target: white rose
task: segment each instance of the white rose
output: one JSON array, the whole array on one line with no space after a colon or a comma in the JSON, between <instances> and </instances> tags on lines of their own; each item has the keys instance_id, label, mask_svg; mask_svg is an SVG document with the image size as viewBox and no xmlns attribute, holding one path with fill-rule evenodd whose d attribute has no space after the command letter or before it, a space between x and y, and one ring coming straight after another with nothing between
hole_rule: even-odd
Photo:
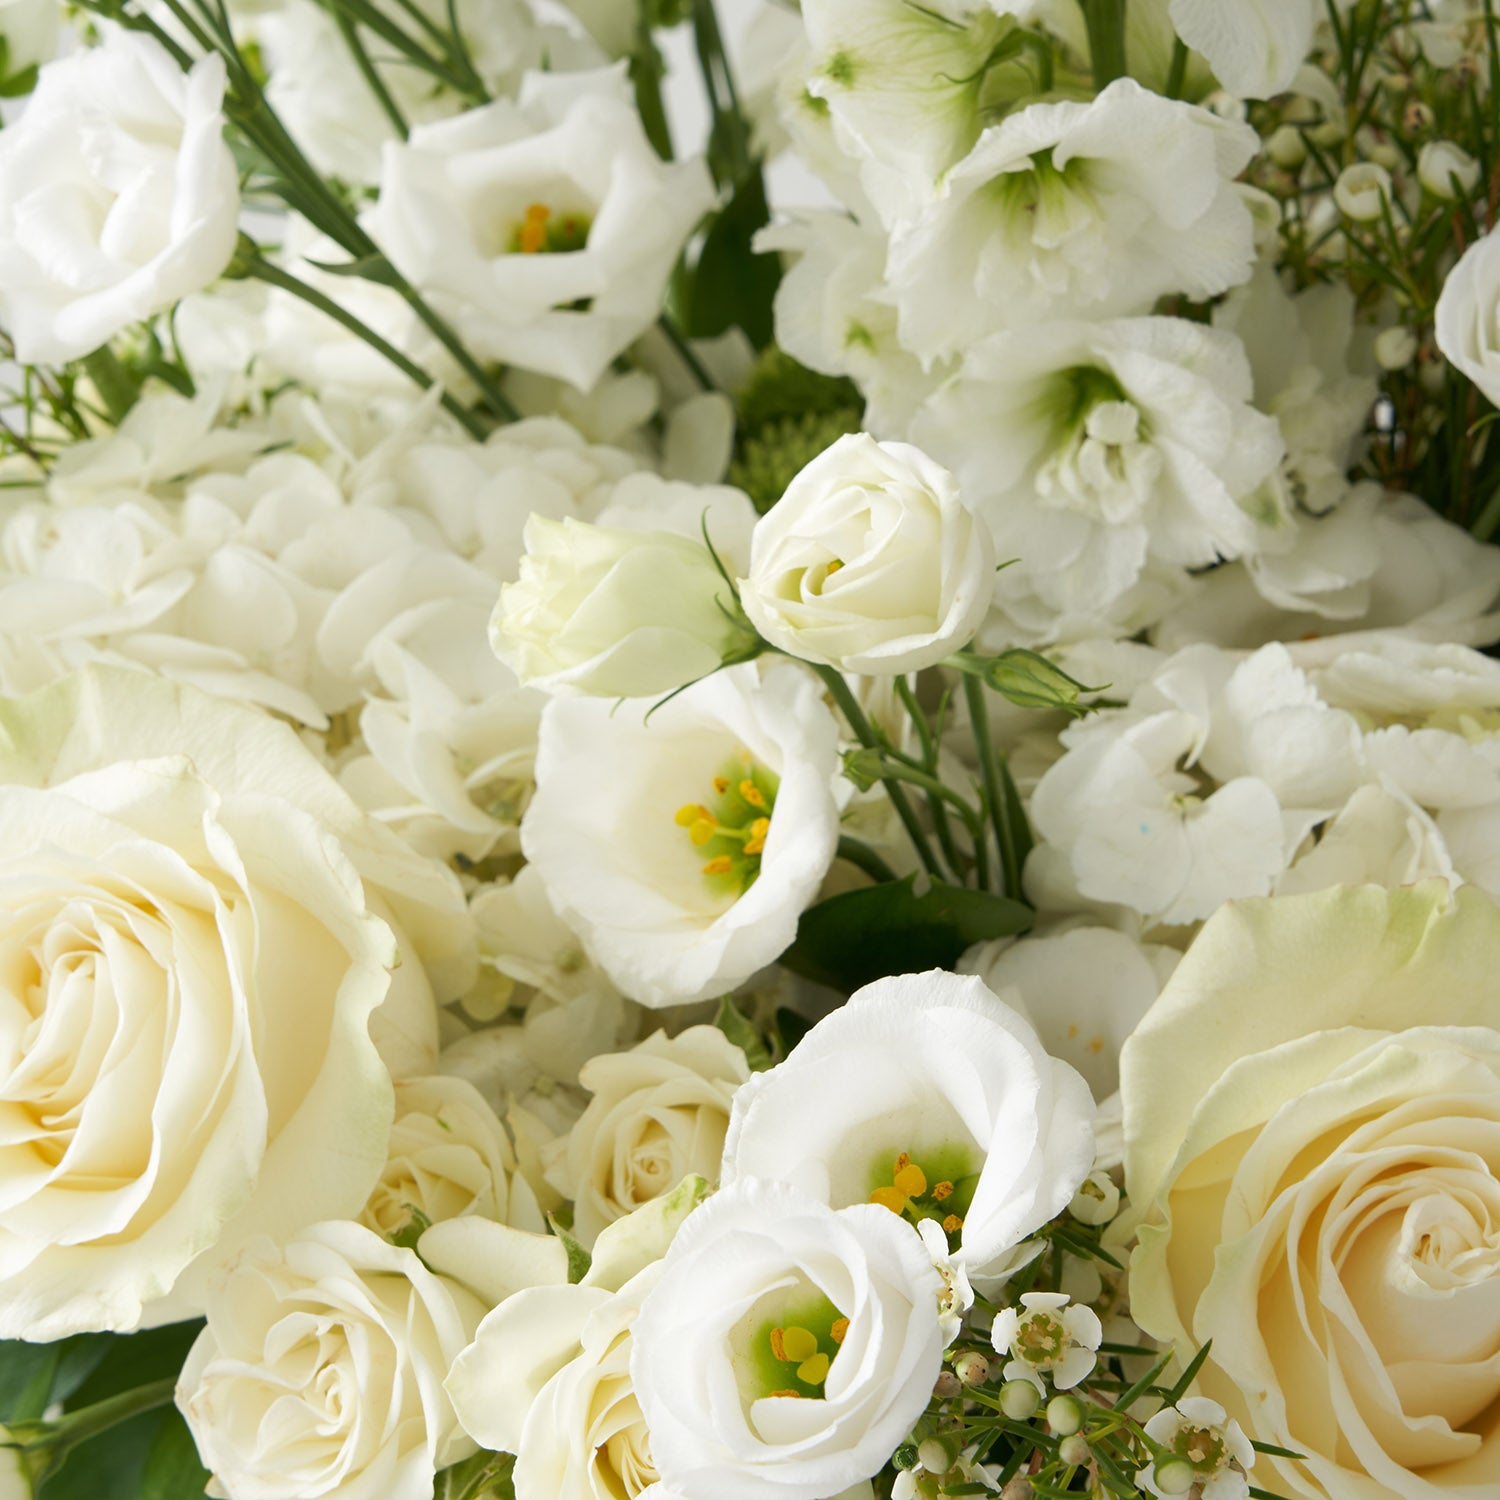
<instances>
[{"instance_id":1,"label":"white rose","mask_svg":"<svg viewBox=\"0 0 1500 1500\"><path fill-rule=\"evenodd\" d=\"M989 608L996 561L989 529L963 501L952 475L910 444L880 443L863 433L842 437L799 473L753 533L749 576L740 581L742 606L765 638L791 655L856 674L894 676L930 667L969 644Z\"/></svg>"},{"instance_id":2,"label":"white rose","mask_svg":"<svg viewBox=\"0 0 1500 1500\"><path fill-rule=\"evenodd\" d=\"M178 1382L177 1401L213 1479L210 1493L236 1500L301 1500L313 1494L335 1500L430 1500L436 1471L467 1456L475 1447L459 1426L441 1382L479 1323L484 1308L469 1292L432 1274L413 1251L391 1245L369 1229L346 1221L315 1224L283 1247L262 1239L251 1244L209 1295L206 1327L190 1350Z\"/></svg>"},{"instance_id":3,"label":"white rose","mask_svg":"<svg viewBox=\"0 0 1500 1500\"><path fill-rule=\"evenodd\" d=\"M703 1198L707 1184L694 1177L667 1196L610 1225L600 1234L589 1269L577 1284L568 1285L565 1261L543 1259L556 1237L499 1235L476 1226L472 1244L457 1250L482 1275L493 1275L498 1264L501 1284L514 1287L479 1326L473 1342L455 1362L446 1384L461 1424L480 1444L518 1456L513 1479L518 1500L634 1500L641 1495L667 1500L652 1458L650 1438L630 1376L631 1329L644 1297L658 1282L662 1257L681 1223ZM441 1258L455 1249L439 1232L423 1238L423 1256Z\"/></svg>"},{"instance_id":4,"label":"white rose","mask_svg":"<svg viewBox=\"0 0 1500 1500\"><path fill-rule=\"evenodd\" d=\"M801 912L814 899L838 846L838 730L814 680L798 666L777 662L760 673L754 663L722 671L684 691L654 713L644 700L618 707L598 698L554 698L543 713L536 765L536 791L522 823L522 844L559 916L577 933L590 957L627 996L651 1007L690 1002L726 992L778 957L793 940Z\"/></svg>"},{"instance_id":5,"label":"white rose","mask_svg":"<svg viewBox=\"0 0 1500 1500\"><path fill-rule=\"evenodd\" d=\"M945 1286L918 1234L881 1208L864 1204L835 1212L781 1183L746 1180L724 1189L699 1208L679 1230L633 1327L632 1381L650 1432L652 1457L668 1490L726 1500L821 1500L878 1473L926 1407L941 1366L943 1339L938 1306Z\"/></svg>"},{"instance_id":6,"label":"white rose","mask_svg":"<svg viewBox=\"0 0 1500 1500\"><path fill-rule=\"evenodd\" d=\"M415 127L406 143L387 143L382 162L379 200L367 217L368 228L400 270L456 320L476 353L591 388L615 358L656 320L667 280L687 237L713 200L702 160L663 164L646 138L621 66L595 72L526 74L516 102L503 99L439 123Z\"/></svg>"},{"instance_id":7,"label":"white rose","mask_svg":"<svg viewBox=\"0 0 1500 1500\"><path fill-rule=\"evenodd\" d=\"M400 943L382 916L403 912L406 936L441 937L456 883L363 818L285 725L136 673L90 673L1 708L0 815L5 820L7 914L0 928L0 953L16 1003L0 1015L0 1092L24 1122L0 1147L0 1176L12 1186L0 1214L0 1335L35 1339L184 1318L201 1310L204 1282L253 1233L289 1234L320 1215L358 1213L379 1174L392 1115L391 1082L371 1035L403 1065L433 1061L437 1020L417 941ZM100 1039L118 1033L139 1045L106 1047Z\"/></svg>"},{"instance_id":8,"label":"white rose","mask_svg":"<svg viewBox=\"0 0 1500 1500\"><path fill-rule=\"evenodd\" d=\"M568 1136L543 1155L553 1163L548 1176L561 1194L574 1202L574 1232L590 1244L604 1226L674 1188L684 1177L695 1174L713 1182L718 1177L732 1097L750 1075L744 1053L713 1026L694 1026L671 1038L659 1030L628 1051L596 1056L579 1070L579 1084L594 1096Z\"/></svg>"},{"instance_id":9,"label":"white rose","mask_svg":"<svg viewBox=\"0 0 1500 1500\"><path fill-rule=\"evenodd\" d=\"M1445 281L1436 314L1436 336L1439 347L1450 362L1477 385L1481 392L1494 404L1500 407L1500 228L1471 246Z\"/></svg>"},{"instance_id":10,"label":"white rose","mask_svg":"<svg viewBox=\"0 0 1500 1500\"><path fill-rule=\"evenodd\" d=\"M1081 1076L1046 1054L1027 1020L976 978L935 972L883 979L865 987L807 1033L787 1061L745 1083L734 1099L722 1171L724 1183L773 1176L833 1207L874 1202L896 1220L938 1220L967 1270L982 1274L1063 1209L1094 1164L1093 1101Z\"/></svg>"},{"instance_id":11,"label":"white rose","mask_svg":"<svg viewBox=\"0 0 1500 1500\"><path fill-rule=\"evenodd\" d=\"M1500 1441L1488 1416L1500 1394L1500 1284L1494 1236L1500 1213L1500 1031L1495 1027L1500 914L1488 896L1435 883L1393 892L1367 887L1232 905L1211 919L1122 1055L1127 1192L1143 1220L1131 1266L1131 1314L1145 1332L1174 1343L1181 1358L1213 1341L1199 1386L1257 1441L1305 1456L1259 1455L1265 1489L1309 1500L1432 1500L1492 1494L1500 1480Z\"/></svg>"},{"instance_id":12,"label":"white rose","mask_svg":"<svg viewBox=\"0 0 1500 1500\"><path fill-rule=\"evenodd\" d=\"M216 55L200 59L186 76L158 41L111 28L100 45L46 65L21 119L0 132L0 320L15 340L17 359L27 363L56 363L81 357L126 328L208 285L226 268L235 247L239 201L237 168L223 138L224 64Z\"/></svg>"},{"instance_id":13,"label":"white rose","mask_svg":"<svg viewBox=\"0 0 1500 1500\"><path fill-rule=\"evenodd\" d=\"M458 1077L435 1075L398 1081L395 1090L395 1114L382 1173L359 1217L362 1222L389 1240L424 1226L473 1213L505 1223L510 1218L512 1183L516 1170L515 1154L501 1121L472 1084ZM535 1209L525 1192L526 1208ZM526 1216L539 1221L539 1213Z\"/></svg>"},{"instance_id":14,"label":"white rose","mask_svg":"<svg viewBox=\"0 0 1500 1500\"><path fill-rule=\"evenodd\" d=\"M664 694L715 671L722 662L754 639L735 623L733 592L705 546L668 531L591 526L567 517L560 522L534 513L527 523L519 577L503 588L489 628L492 647L523 683L553 693L579 693L603 698L642 697Z\"/></svg>"}]
</instances>

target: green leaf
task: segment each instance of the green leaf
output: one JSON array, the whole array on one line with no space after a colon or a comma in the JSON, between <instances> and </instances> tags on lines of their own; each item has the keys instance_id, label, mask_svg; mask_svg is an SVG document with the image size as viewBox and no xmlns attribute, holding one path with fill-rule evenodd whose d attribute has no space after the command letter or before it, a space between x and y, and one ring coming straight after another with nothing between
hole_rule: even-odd
<instances>
[{"instance_id":1,"label":"green leaf","mask_svg":"<svg viewBox=\"0 0 1500 1500\"><path fill-rule=\"evenodd\" d=\"M567 1252L568 1268L568 1281L570 1285L579 1283L588 1272L592 1263L591 1254L575 1236L550 1212L546 1217L551 1232L562 1241Z\"/></svg>"},{"instance_id":2,"label":"green leaf","mask_svg":"<svg viewBox=\"0 0 1500 1500\"><path fill-rule=\"evenodd\" d=\"M202 1320L167 1325L128 1336L94 1336L108 1338L108 1345L96 1366L77 1386L67 1403L70 1411L154 1382L175 1377L180 1371L190 1348L204 1325Z\"/></svg>"},{"instance_id":3,"label":"green leaf","mask_svg":"<svg viewBox=\"0 0 1500 1500\"><path fill-rule=\"evenodd\" d=\"M773 336L772 301L782 276L779 256L754 252L751 245L754 234L770 220L764 182L758 163L738 185L728 203L712 218L695 265L684 276L678 289L679 323L684 334L693 338L713 338L739 325L757 348L768 346Z\"/></svg>"},{"instance_id":4,"label":"green leaf","mask_svg":"<svg viewBox=\"0 0 1500 1500\"><path fill-rule=\"evenodd\" d=\"M15 98L30 94L35 87L39 71L38 66L33 64L15 74L5 78L0 84L0 97Z\"/></svg>"},{"instance_id":5,"label":"green leaf","mask_svg":"<svg viewBox=\"0 0 1500 1500\"><path fill-rule=\"evenodd\" d=\"M51 1402L51 1390L59 1359L59 1346L8 1341L0 1345L0 1417L7 1422L36 1420Z\"/></svg>"},{"instance_id":6,"label":"green leaf","mask_svg":"<svg viewBox=\"0 0 1500 1500\"><path fill-rule=\"evenodd\" d=\"M721 1000L714 1024L730 1042L743 1052L752 1071L765 1071L773 1065L773 1060L769 1049L751 1022L738 1008L731 997L725 996Z\"/></svg>"},{"instance_id":7,"label":"green leaf","mask_svg":"<svg viewBox=\"0 0 1500 1500\"><path fill-rule=\"evenodd\" d=\"M435 1500L487 1500L491 1496L497 1500L516 1500L512 1477L515 1460L513 1456L481 1450L466 1460L439 1472L435 1486Z\"/></svg>"},{"instance_id":8,"label":"green leaf","mask_svg":"<svg viewBox=\"0 0 1500 1500\"><path fill-rule=\"evenodd\" d=\"M936 883L920 897L914 893L915 875L898 882L885 883L835 896L808 909L802 916L796 940L782 957L782 964L801 976L848 993L878 978L936 968L950 970L964 951L976 943L1029 930L1035 914L1024 904L984 892Z\"/></svg>"},{"instance_id":9,"label":"green leaf","mask_svg":"<svg viewBox=\"0 0 1500 1500\"><path fill-rule=\"evenodd\" d=\"M160 1413L160 1421L147 1454L138 1495L140 1500L200 1500L210 1476L200 1461L194 1441L180 1413L173 1406Z\"/></svg>"}]
</instances>

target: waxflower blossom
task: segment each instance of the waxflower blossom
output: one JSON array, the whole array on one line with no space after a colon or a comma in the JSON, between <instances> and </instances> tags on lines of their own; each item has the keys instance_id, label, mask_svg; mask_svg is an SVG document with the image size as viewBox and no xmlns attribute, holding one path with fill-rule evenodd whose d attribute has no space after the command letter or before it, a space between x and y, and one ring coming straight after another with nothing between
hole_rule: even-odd
<instances>
[{"instance_id":1,"label":"waxflower blossom","mask_svg":"<svg viewBox=\"0 0 1500 1500\"><path fill-rule=\"evenodd\" d=\"M1254 1466L1256 1452L1237 1421L1231 1419L1219 1403L1203 1397L1184 1397L1176 1405L1156 1413L1144 1426L1146 1436L1169 1451L1151 1468L1139 1471L1136 1480L1160 1500L1167 1500L1174 1492L1163 1486L1160 1477L1167 1465L1174 1462L1191 1471L1192 1481L1202 1487L1203 1500L1247 1500L1250 1485L1245 1472Z\"/></svg>"},{"instance_id":2,"label":"waxflower blossom","mask_svg":"<svg viewBox=\"0 0 1500 1500\"><path fill-rule=\"evenodd\" d=\"M1083 1305L1071 1305L1067 1294L1030 1292L1021 1295L1021 1309L1006 1308L996 1317L992 1330L992 1343L998 1354L1011 1356L1002 1371L1006 1381L1026 1380L1045 1396L1044 1374L1057 1390L1071 1390L1093 1371L1104 1330L1096 1313Z\"/></svg>"}]
</instances>

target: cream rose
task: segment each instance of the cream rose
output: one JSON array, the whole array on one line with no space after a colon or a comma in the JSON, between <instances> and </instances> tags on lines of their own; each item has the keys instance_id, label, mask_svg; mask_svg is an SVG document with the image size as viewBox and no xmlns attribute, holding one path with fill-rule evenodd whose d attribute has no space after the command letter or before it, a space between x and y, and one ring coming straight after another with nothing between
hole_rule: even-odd
<instances>
[{"instance_id":1,"label":"cream rose","mask_svg":"<svg viewBox=\"0 0 1500 1500\"><path fill-rule=\"evenodd\" d=\"M775 646L802 659L866 675L898 675L931 666L967 645L987 612L993 591L995 557L989 529L963 502L953 476L915 447L854 434L841 438L802 470L753 533L749 576L740 581L742 606L763 636Z\"/></svg>"},{"instance_id":2,"label":"cream rose","mask_svg":"<svg viewBox=\"0 0 1500 1500\"><path fill-rule=\"evenodd\" d=\"M392 1057L416 1059L435 1046L434 1000L414 945L400 943L387 918L397 903L419 921L430 867L360 816L290 730L260 715L137 673L88 673L0 707L0 819L5 913L0 923L0 1096L9 1124L0 1144L0 1336L48 1340L86 1329L124 1330L201 1312L205 1282L252 1234L288 1235L320 1216L357 1214L380 1172L392 1116L391 1081L371 1033L376 1020Z\"/></svg>"},{"instance_id":3,"label":"cream rose","mask_svg":"<svg viewBox=\"0 0 1500 1500\"><path fill-rule=\"evenodd\" d=\"M359 1219L387 1239L402 1238L428 1225L473 1213L501 1222L511 1222L513 1207L528 1228L540 1229L544 1222L524 1179L516 1180L516 1156L502 1122L473 1085L461 1078L437 1075L401 1081L395 1088L395 1118L381 1175Z\"/></svg>"},{"instance_id":4,"label":"cream rose","mask_svg":"<svg viewBox=\"0 0 1500 1500\"><path fill-rule=\"evenodd\" d=\"M0 321L12 334L20 362L64 362L88 353L130 325L209 285L225 268L235 247L239 201L238 174L223 135L224 64L216 55L201 59L186 75L159 42L134 32L110 28L100 45L46 65L21 119L0 132Z\"/></svg>"},{"instance_id":5,"label":"cream rose","mask_svg":"<svg viewBox=\"0 0 1500 1500\"><path fill-rule=\"evenodd\" d=\"M431 1500L435 1471L467 1456L475 1447L459 1426L442 1381L480 1322L484 1307L467 1291L431 1273L412 1250L390 1245L369 1229L346 1221L314 1225L283 1247L261 1239L248 1248L209 1296L206 1327L190 1351L177 1386L177 1401L213 1479L209 1493L235 1500Z\"/></svg>"},{"instance_id":6,"label":"cream rose","mask_svg":"<svg viewBox=\"0 0 1500 1500\"><path fill-rule=\"evenodd\" d=\"M1265 1488L1309 1500L1477 1500L1500 1489L1500 1229L1500 912L1488 896L1435 883L1395 891L1366 887L1232 905L1211 919L1122 1055L1127 1190L1143 1220L1131 1266L1132 1314L1143 1330L1186 1351L1213 1340L1200 1386L1255 1439L1306 1455L1302 1462L1265 1453Z\"/></svg>"},{"instance_id":7,"label":"cream rose","mask_svg":"<svg viewBox=\"0 0 1500 1500\"><path fill-rule=\"evenodd\" d=\"M574 1231L589 1244L606 1225L674 1188L685 1177L693 1173L712 1181L718 1177L733 1095L750 1076L744 1053L713 1026L695 1026L671 1038L659 1030L628 1051L594 1056L579 1072L579 1083L594 1096L566 1138L555 1143L550 1153L549 1181L575 1205Z\"/></svg>"}]
</instances>

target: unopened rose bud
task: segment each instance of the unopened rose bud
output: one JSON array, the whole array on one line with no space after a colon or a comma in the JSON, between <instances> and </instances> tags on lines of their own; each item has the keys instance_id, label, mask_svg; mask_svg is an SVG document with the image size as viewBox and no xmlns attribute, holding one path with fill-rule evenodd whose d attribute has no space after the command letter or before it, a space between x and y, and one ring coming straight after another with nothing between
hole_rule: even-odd
<instances>
[{"instance_id":1,"label":"unopened rose bud","mask_svg":"<svg viewBox=\"0 0 1500 1500\"><path fill-rule=\"evenodd\" d=\"M1081 1404L1072 1396L1060 1395L1053 1398L1049 1403L1046 1410L1046 1419L1051 1430L1060 1437L1068 1437L1078 1432L1083 1425L1084 1415Z\"/></svg>"},{"instance_id":2,"label":"unopened rose bud","mask_svg":"<svg viewBox=\"0 0 1500 1500\"><path fill-rule=\"evenodd\" d=\"M1091 1451L1087 1440L1080 1434L1073 1434L1064 1439L1059 1445L1058 1456L1063 1463L1073 1467L1082 1467L1089 1463L1091 1456Z\"/></svg>"},{"instance_id":3,"label":"unopened rose bud","mask_svg":"<svg viewBox=\"0 0 1500 1500\"><path fill-rule=\"evenodd\" d=\"M954 1371L944 1369L937 1377L934 1383L933 1394L938 1400L947 1400L957 1396L961 1393L963 1386L960 1378Z\"/></svg>"},{"instance_id":4,"label":"unopened rose bud","mask_svg":"<svg viewBox=\"0 0 1500 1500\"><path fill-rule=\"evenodd\" d=\"M1033 1384L1025 1380L1010 1381L1002 1387L999 1394L999 1402L1004 1415L1015 1421L1028 1421L1035 1415L1040 1406L1041 1396Z\"/></svg>"},{"instance_id":5,"label":"unopened rose bud","mask_svg":"<svg viewBox=\"0 0 1500 1500\"><path fill-rule=\"evenodd\" d=\"M972 1350L961 1355L955 1360L953 1368L955 1376L966 1386L975 1387L984 1384L990 1376L990 1365L985 1356Z\"/></svg>"},{"instance_id":6,"label":"unopened rose bud","mask_svg":"<svg viewBox=\"0 0 1500 1500\"><path fill-rule=\"evenodd\" d=\"M1157 1464L1154 1470L1155 1483L1163 1494L1175 1496L1187 1494L1197 1480L1197 1472L1192 1464L1181 1458L1168 1458Z\"/></svg>"}]
</instances>

